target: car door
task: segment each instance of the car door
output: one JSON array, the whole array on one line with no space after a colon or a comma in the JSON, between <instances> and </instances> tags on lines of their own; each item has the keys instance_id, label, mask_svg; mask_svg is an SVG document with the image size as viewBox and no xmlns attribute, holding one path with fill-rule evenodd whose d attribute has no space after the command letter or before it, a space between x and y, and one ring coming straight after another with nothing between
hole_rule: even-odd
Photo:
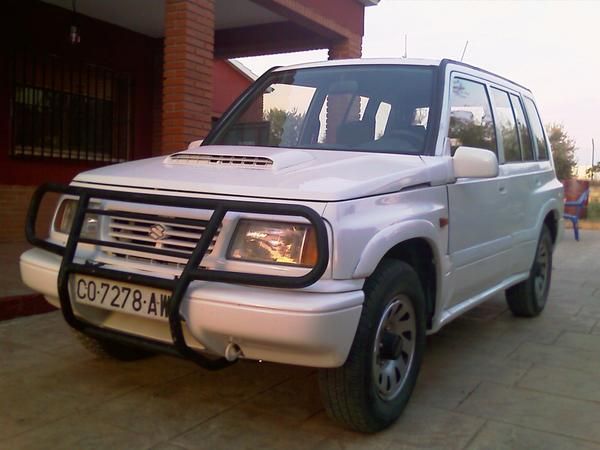
<instances>
[{"instance_id":1,"label":"car door","mask_svg":"<svg viewBox=\"0 0 600 450\"><path fill-rule=\"evenodd\" d=\"M523 235L520 240L523 244L519 246L520 252L517 264L524 271L530 269L540 233L539 222L539 214L543 209L545 204L555 198L556 190L561 188L560 182L556 178L551 159L549 144L538 110L533 100L525 95L521 98L527 117L529 128L529 133L533 142L533 155L528 164L528 172L529 194L527 198L527 213L524 218Z\"/></svg>"},{"instance_id":2,"label":"car door","mask_svg":"<svg viewBox=\"0 0 600 450\"><path fill-rule=\"evenodd\" d=\"M529 270L532 256L536 246L538 233L536 229L538 216L535 212L541 210L540 196L536 192L541 184L541 169L540 162L535 160L532 134L528 125L520 95L513 92L509 93L505 88L491 87L492 101L496 118L497 132L499 137L501 158L500 173L510 184L510 191L509 200L513 209L511 225L511 231L513 243L509 275L517 275Z\"/></svg>"},{"instance_id":3,"label":"car door","mask_svg":"<svg viewBox=\"0 0 600 450\"><path fill-rule=\"evenodd\" d=\"M503 177L480 179L460 178L448 186L449 218L449 254L453 269L452 282L453 290L447 306L451 306L473 297L494 286L506 278L510 259L511 242L510 221L512 210L509 200L510 186ZM494 121L486 84L482 81L466 75L456 73L451 77L449 140L453 152L460 146L474 147L487 149L497 154L497 142Z\"/></svg>"},{"instance_id":4,"label":"car door","mask_svg":"<svg viewBox=\"0 0 600 450\"><path fill-rule=\"evenodd\" d=\"M491 85L489 91L495 120L499 154L499 177L509 186L507 196L509 212L508 217L508 232L512 236L511 261L507 275L514 275L523 271L520 263L522 259L519 255L521 246L525 244L526 238L524 234L526 227L526 219L530 212L530 199L532 188L531 179L532 171L536 171L532 164L532 148L527 127L523 128L524 115L519 101L519 97L504 87Z\"/></svg>"}]
</instances>

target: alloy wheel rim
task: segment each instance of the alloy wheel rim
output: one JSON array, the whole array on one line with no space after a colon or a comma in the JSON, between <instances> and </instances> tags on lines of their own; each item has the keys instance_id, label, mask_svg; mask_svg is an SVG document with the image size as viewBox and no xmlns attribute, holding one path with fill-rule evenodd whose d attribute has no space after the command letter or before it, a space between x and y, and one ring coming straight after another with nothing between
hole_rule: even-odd
<instances>
[{"instance_id":1,"label":"alloy wheel rim","mask_svg":"<svg viewBox=\"0 0 600 450\"><path fill-rule=\"evenodd\" d=\"M404 294L393 298L382 315L378 326L373 351L372 374L377 394L383 401L389 401L398 396L406 382L407 376L412 368L416 344L416 325L414 309L409 299Z\"/></svg>"}]
</instances>

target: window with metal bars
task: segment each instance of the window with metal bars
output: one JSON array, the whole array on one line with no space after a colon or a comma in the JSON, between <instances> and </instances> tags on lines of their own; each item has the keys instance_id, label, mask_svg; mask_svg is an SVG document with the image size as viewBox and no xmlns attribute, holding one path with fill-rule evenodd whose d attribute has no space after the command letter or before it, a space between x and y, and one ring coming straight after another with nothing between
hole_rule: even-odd
<instances>
[{"instance_id":1,"label":"window with metal bars","mask_svg":"<svg viewBox=\"0 0 600 450\"><path fill-rule=\"evenodd\" d=\"M128 73L120 73L95 65L65 59L52 55L38 55L34 53L18 52L12 60L11 97L12 138L9 155L16 157L114 162L126 161L129 157L132 137L131 103L132 81Z\"/></svg>"}]
</instances>

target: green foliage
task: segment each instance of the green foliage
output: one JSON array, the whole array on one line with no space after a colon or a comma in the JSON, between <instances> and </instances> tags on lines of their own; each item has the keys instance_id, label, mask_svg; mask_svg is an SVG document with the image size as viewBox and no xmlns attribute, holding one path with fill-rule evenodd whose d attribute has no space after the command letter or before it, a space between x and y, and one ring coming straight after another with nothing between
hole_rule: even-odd
<instances>
[{"instance_id":1,"label":"green foliage","mask_svg":"<svg viewBox=\"0 0 600 450\"><path fill-rule=\"evenodd\" d=\"M587 219L594 221L599 221L600 219L600 202L596 201L595 202L591 202L588 204L587 211Z\"/></svg>"},{"instance_id":2,"label":"green foliage","mask_svg":"<svg viewBox=\"0 0 600 450\"><path fill-rule=\"evenodd\" d=\"M270 126L269 145L273 146L284 147L293 146L297 145L300 133L301 126L304 119L304 114L299 113L295 110L287 111L280 108L270 108L265 114L265 120L270 122Z\"/></svg>"},{"instance_id":3,"label":"green foliage","mask_svg":"<svg viewBox=\"0 0 600 450\"><path fill-rule=\"evenodd\" d=\"M549 140L552 148L555 167L558 179L563 180L572 178L574 169L577 163L575 157L576 143L567 133L562 124L554 123L546 126Z\"/></svg>"},{"instance_id":4,"label":"green foliage","mask_svg":"<svg viewBox=\"0 0 600 450\"><path fill-rule=\"evenodd\" d=\"M493 125L490 121L480 124L470 119L451 117L450 122L450 129L449 134L453 139L453 150L460 146L467 146L488 149L495 149L495 139Z\"/></svg>"},{"instance_id":5,"label":"green foliage","mask_svg":"<svg viewBox=\"0 0 600 450\"><path fill-rule=\"evenodd\" d=\"M593 175L597 173L600 173L600 162L592 166L586 170L586 175L590 178L592 178Z\"/></svg>"}]
</instances>

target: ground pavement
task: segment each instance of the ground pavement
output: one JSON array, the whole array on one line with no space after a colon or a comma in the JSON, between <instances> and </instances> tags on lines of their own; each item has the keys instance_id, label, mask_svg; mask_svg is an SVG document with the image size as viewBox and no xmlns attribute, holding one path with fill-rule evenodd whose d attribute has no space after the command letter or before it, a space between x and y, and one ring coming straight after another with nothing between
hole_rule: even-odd
<instances>
[{"instance_id":1,"label":"ground pavement","mask_svg":"<svg viewBox=\"0 0 600 450\"><path fill-rule=\"evenodd\" d=\"M543 315L533 320L512 318L501 295L477 308L428 339L426 357L415 393L402 417L389 430L370 436L342 430L326 417L319 399L315 369L243 361L221 372L207 372L186 361L162 356L128 364L96 359L79 346L57 312L0 322L0 449L40 448L63 449L107 448L306 449L492 449L600 449L600 232L584 231L578 244L568 232L555 255L555 267L549 303Z\"/></svg>"}]
</instances>

